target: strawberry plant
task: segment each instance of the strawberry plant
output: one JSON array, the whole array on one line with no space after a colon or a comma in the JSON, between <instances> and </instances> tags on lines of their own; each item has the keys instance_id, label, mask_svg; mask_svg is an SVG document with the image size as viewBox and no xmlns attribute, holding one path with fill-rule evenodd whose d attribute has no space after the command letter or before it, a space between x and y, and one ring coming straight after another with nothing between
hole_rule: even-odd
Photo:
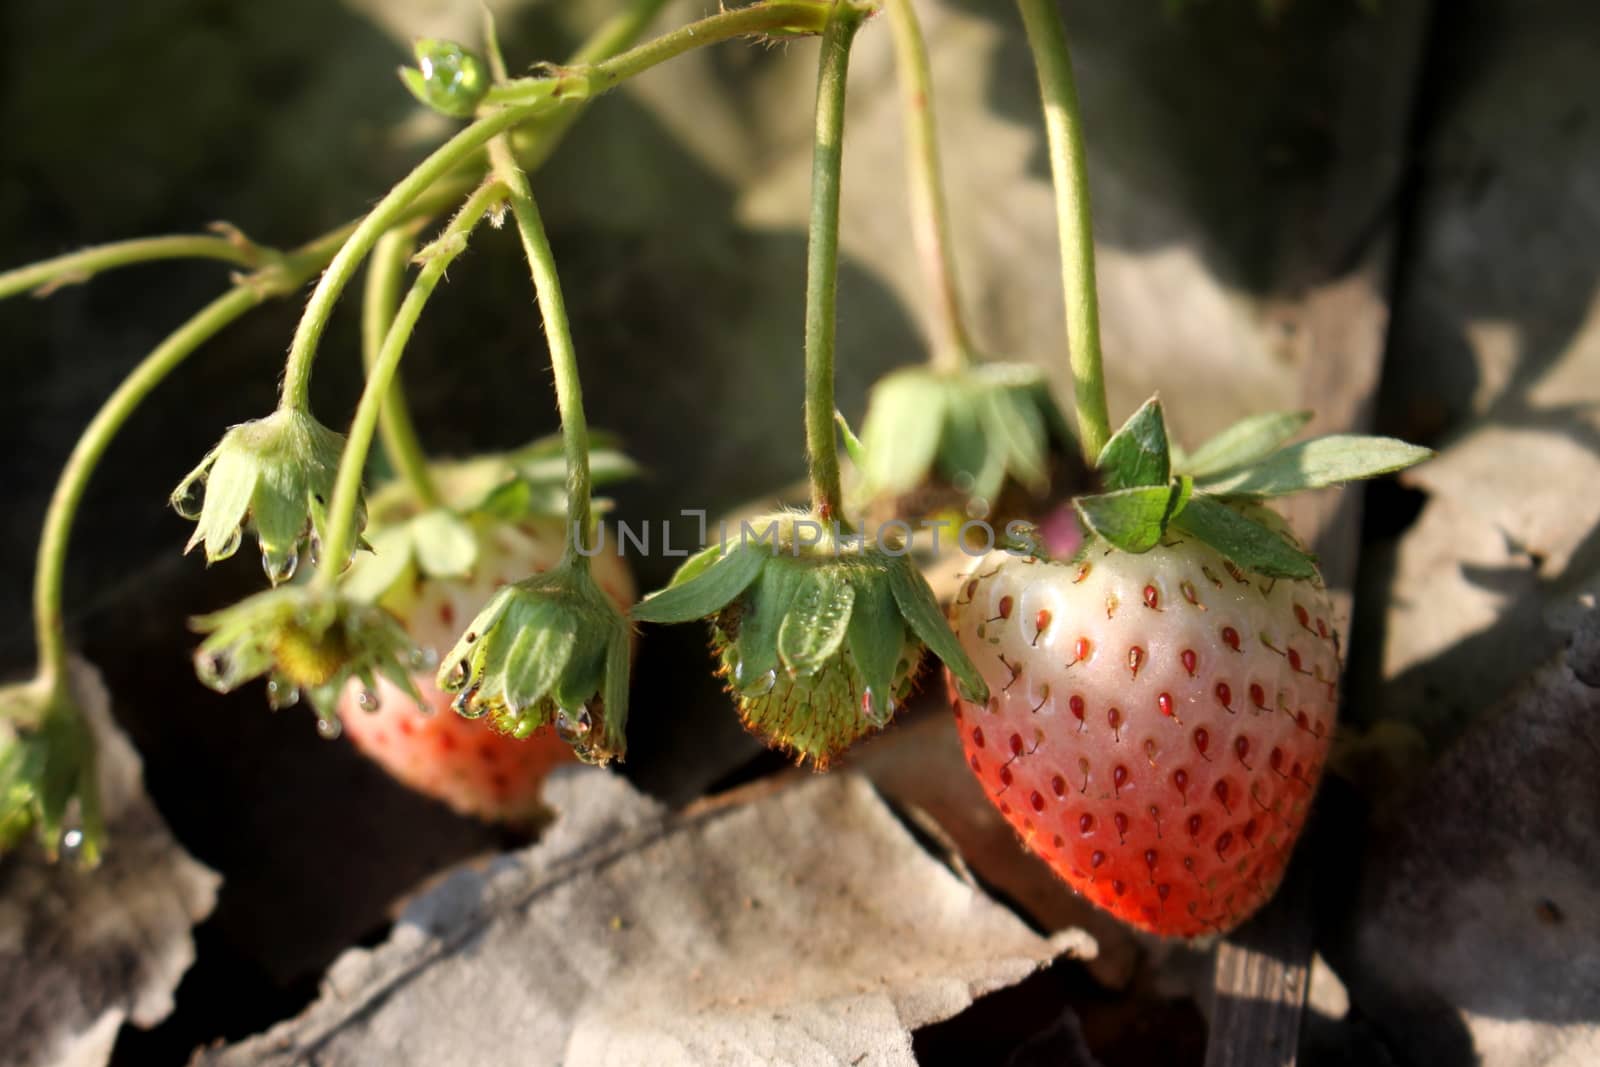
<instances>
[{"instance_id":1,"label":"strawberry plant","mask_svg":"<svg viewBox=\"0 0 1600 1067\"><path fill-rule=\"evenodd\" d=\"M93 468L134 409L174 368L258 304L314 284L291 342L276 410L227 430L172 492L171 505L194 525L186 548L215 563L245 548L259 552L268 589L195 620L199 680L224 693L259 680L273 708L309 704L323 735L346 737L402 781L472 815L521 820L535 811L542 776L562 759L606 763L625 758L636 625L703 622L738 716L761 741L821 770L897 716L931 657L943 665L969 767L1028 847L1095 903L1155 933L1189 936L1230 929L1270 896L1304 821L1337 724L1340 653L1333 612L1312 557L1265 500L1401 469L1427 453L1397 441L1335 434L1293 444L1305 414L1254 416L1186 455L1169 441L1161 402L1147 401L1113 434L1105 397L1083 144L1064 32L1053 0L1018 0L1039 75L1057 200L1076 429L1053 403L1040 368L983 359L964 318L932 116L933 80L911 0L761 0L640 41L662 0L636 0L565 62L511 77L490 23L481 55L450 41L420 40L400 82L422 105L464 124L354 222L287 252L232 231L110 244L0 275L0 297L75 282L116 267L174 258L220 259L240 270L234 285L161 343L107 401L74 450L47 513L34 580L39 663L33 680L0 691L0 847L32 834L52 852L67 838L90 863L103 847L91 740L68 680L61 586L71 526ZM805 285L804 408L809 504L757 517L689 558L667 586L639 600L621 555L606 549L595 488L635 469L585 418L579 352L529 173L597 96L688 51L734 39L820 36ZM877 383L858 439L835 409L835 320L846 92L852 41L880 9L894 36L911 165L910 205L929 295L929 359ZM399 367L428 302L486 223L516 231L550 358L561 436L516 450L446 464L425 456L408 409ZM951 491L970 520L997 515L1010 488L1044 499L1074 450L1097 483L1071 504L1079 530L1054 540L1015 523L974 560L947 615L911 553L909 523L869 524L872 513L915 516L918 493ZM363 265L365 387L348 428L328 427L313 411L310 382L331 314ZM397 477L368 493L363 484L375 442ZM1044 543L1073 546L1053 560Z\"/></svg>"}]
</instances>

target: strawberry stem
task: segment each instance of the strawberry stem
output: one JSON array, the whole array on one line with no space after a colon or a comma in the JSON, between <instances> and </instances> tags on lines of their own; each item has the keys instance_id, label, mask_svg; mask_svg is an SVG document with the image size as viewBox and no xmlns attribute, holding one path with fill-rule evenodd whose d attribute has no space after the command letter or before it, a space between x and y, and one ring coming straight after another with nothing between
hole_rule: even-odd
<instances>
[{"instance_id":1,"label":"strawberry stem","mask_svg":"<svg viewBox=\"0 0 1600 1067\"><path fill-rule=\"evenodd\" d=\"M173 259L212 259L248 269L260 267L277 254L245 240L221 236L193 235L175 235L114 242L59 256L0 273L0 299L35 290L42 295L62 286L80 283L105 270Z\"/></svg>"},{"instance_id":2,"label":"strawberry stem","mask_svg":"<svg viewBox=\"0 0 1600 1067\"><path fill-rule=\"evenodd\" d=\"M371 374L387 334L395 318L401 287L415 248L414 233L412 227L399 227L384 234L375 247L367 278L362 325L363 362L367 373ZM424 507L438 507L440 498L428 469L426 458L418 437L400 377L396 374L378 414L378 430L384 451L393 466L410 487Z\"/></svg>"},{"instance_id":3,"label":"strawberry stem","mask_svg":"<svg viewBox=\"0 0 1600 1067\"><path fill-rule=\"evenodd\" d=\"M494 172L508 191L510 205L529 267L538 305L543 314L544 330L554 377L567 472L568 525L563 561L586 572L589 567L588 539L591 532L591 484L587 430L577 358L553 253L525 172L518 165L505 138L491 143L490 152Z\"/></svg>"},{"instance_id":4,"label":"strawberry stem","mask_svg":"<svg viewBox=\"0 0 1600 1067\"><path fill-rule=\"evenodd\" d=\"M310 297L291 343L279 407L308 410L311 372L319 343L337 300L381 235L404 219L409 207L443 178L468 165L496 137L531 120L563 113L563 97L585 100L692 49L738 37L771 33L815 33L821 29L832 0L790 0L760 3L704 18L599 62L561 67L553 76L512 80L494 86L483 99L486 112L444 143L395 185L360 223L324 273ZM622 44L626 32L640 28L644 21L625 17L620 24L608 24L599 32L607 45ZM566 126L552 124L557 136Z\"/></svg>"},{"instance_id":5,"label":"strawberry stem","mask_svg":"<svg viewBox=\"0 0 1600 1067\"><path fill-rule=\"evenodd\" d=\"M108 397L78 440L58 480L47 509L36 558L34 605L39 678L56 694L65 683L66 649L62 603L65 566L74 519L94 469L118 432L148 394L193 352L261 301L294 292L327 262L351 230L345 227L326 234L240 282L206 306L160 343Z\"/></svg>"},{"instance_id":6,"label":"strawberry stem","mask_svg":"<svg viewBox=\"0 0 1600 1067\"><path fill-rule=\"evenodd\" d=\"M1088 465L1092 468L1111 435L1103 375L1089 191L1080 110L1065 32L1056 0L1018 0L1036 67L1043 102L1060 237L1067 329L1080 443Z\"/></svg>"},{"instance_id":7,"label":"strawberry stem","mask_svg":"<svg viewBox=\"0 0 1600 1067\"><path fill-rule=\"evenodd\" d=\"M904 120L914 241L922 260L932 298L931 328L933 345L930 362L936 368L954 371L966 368L973 360L972 343L964 321L953 253L948 209L942 177L933 104L933 82L924 38L911 0L886 0L894 40Z\"/></svg>"},{"instance_id":8,"label":"strawberry stem","mask_svg":"<svg viewBox=\"0 0 1600 1067\"><path fill-rule=\"evenodd\" d=\"M813 511L824 521L844 521L836 433L834 387L839 211L846 90L850 46L864 16L847 0L842 0L833 9L822 36L817 91L808 248L805 335L805 418Z\"/></svg>"},{"instance_id":9,"label":"strawberry stem","mask_svg":"<svg viewBox=\"0 0 1600 1067\"><path fill-rule=\"evenodd\" d=\"M360 505L362 477L380 411L389 395L399 363L422 311L448 267L465 248L469 234L505 197L505 189L499 181L485 181L467 198L438 237L421 252L425 261L394 317L371 368L341 455L333 496L328 509L329 522L323 563L316 579L326 588L336 582L356 546L356 514Z\"/></svg>"}]
</instances>

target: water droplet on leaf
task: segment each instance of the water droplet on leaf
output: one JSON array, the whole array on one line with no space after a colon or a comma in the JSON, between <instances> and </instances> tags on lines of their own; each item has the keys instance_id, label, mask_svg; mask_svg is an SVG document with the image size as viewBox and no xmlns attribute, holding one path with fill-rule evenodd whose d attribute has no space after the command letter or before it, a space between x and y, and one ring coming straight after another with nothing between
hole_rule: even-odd
<instances>
[{"instance_id":1,"label":"water droplet on leaf","mask_svg":"<svg viewBox=\"0 0 1600 1067\"><path fill-rule=\"evenodd\" d=\"M562 741L573 747L581 757L584 743L592 728L592 718L589 711L585 706L574 710L563 708L558 710L555 720L557 732Z\"/></svg>"},{"instance_id":2,"label":"water droplet on leaf","mask_svg":"<svg viewBox=\"0 0 1600 1067\"><path fill-rule=\"evenodd\" d=\"M372 687L364 686L358 694L357 702L362 710L371 713L378 711L381 706L381 699L379 693Z\"/></svg>"},{"instance_id":3,"label":"water droplet on leaf","mask_svg":"<svg viewBox=\"0 0 1600 1067\"><path fill-rule=\"evenodd\" d=\"M291 547L287 552L278 553L263 547L262 554L263 569L269 582L274 586L292 580L296 572L299 560L297 552Z\"/></svg>"},{"instance_id":4,"label":"water droplet on leaf","mask_svg":"<svg viewBox=\"0 0 1600 1067\"><path fill-rule=\"evenodd\" d=\"M230 531L224 543L211 558L215 560L227 559L234 555L240 546L242 538L242 529L237 527Z\"/></svg>"},{"instance_id":5,"label":"water droplet on leaf","mask_svg":"<svg viewBox=\"0 0 1600 1067\"><path fill-rule=\"evenodd\" d=\"M319 718L317 722L317 733L326 740L334 740L342 736L342 725L337 717Z\"/></svg>"}]
</instances>

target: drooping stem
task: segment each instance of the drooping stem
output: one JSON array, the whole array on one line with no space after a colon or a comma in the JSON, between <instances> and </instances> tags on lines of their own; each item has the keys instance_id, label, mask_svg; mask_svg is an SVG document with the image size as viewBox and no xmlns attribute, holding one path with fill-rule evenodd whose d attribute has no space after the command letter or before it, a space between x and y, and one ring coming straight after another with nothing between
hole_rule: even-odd
<instances>
[{"instance_id":1,"label":"drooping stem","mask_svg":"<svg viewBox=\"0 0 1600 1067\"><path fill-rule=\"evenodd\" d=\"M40 676L54 686L64 685L67 655L62 610L62 580L73 520L93 470L119 429L149 392L194 351L261 301L260 295L241 284L220 295L156 347L105 401L74 447L52 495L37 553L34 594L35 623Z\"/></svg>"},{"instance_id":2,"label":"drooping stem","mask_svg":"<svg viewBox=\"0 0 1600 1067\"><path fill-rule=\"evenodd\" d=\"M177 235L120 241L81 250L0 273L0 299L35 290L48 290L85 281L101 271L140 264L177 259L210 259L252 269L263 264L272 253L240 239L202 235Z\"/></svg>"},{"instance_id":3,"label":"drooping stem","mask_svg":"<svg viewBox=\"0 0 1600 1067\"><path fill-rule=\"evenodd\" d=\"M377 242L368 271L362 325L363 360L367 374L371 374L395 316L406 271L415 247L415 240L410 226L389 231ZM436 507L440 502L411 415L401 379L397 372L379 412L378 432L385 452L397 473L405 480L424 507Z\"/></svg>"},{"instance_id":4,"label":"drooping stem","mask_svg":"<svg viewBox=\"0 0 1600 1067\"><path fill-rule=\"evenodd\" d=\"M1018 0L1037 70L1043 102L1056 202L1066 309L1066 320L1080 440L1087 461L1092 468L1110 435L1101 352L1092 227L1085 152L1079 106L1064 28L1056 0Z\"/></svg>"},{"instance_id":5,"label":"drooping stem","mask_svg":"<svg viewBox=\"0 0 1600 1067\"><path fill-rule=\"evenodd\" d=\"M466 247L468 237L487 212L504 200L505 188L498 181L485 181L469 196L444 229L420 254L425 260L404 300L397 309L363 388L341 457L329 512L329 524L324 561L315 580L325 588L335 583L356 545L356 515L360 503L362 477L380 413L392 385L407 344L424 307L451 263Z\"/></svg>"},{"instance_id":6,"label":"drooping stem","mask_svg":"<svg viewBox=\"0 0 1600 1067\"><path fill-rule=\"evenodd\" d=\"M931 364L941 369L959 370L972 362L972 343L964 321L953 253L948 209L942 177L933 100L933 84L925 41L911 0L886 0L893 34L904 118L914 242L922 259L933 303Z\"/></svg>"},{"instance_id":7,"label":"drooping stem","mask_svg":"<svg viewBox=\"0 0 1600 1067\"><path fill-rule=\"evenodd\" d=\"M815 32L820 29L831 0L786 0L780 3L768 2L702 19L598 63L561 69L555 76L515 80L494 86L484 97L485 113L434 151L386 194L359 225L324 273L312 294L292 340L279 407L305 410L309 404L310 377L316 350L336 302L377 239L404 217L408 207L436 181L467 163L496 136L550 111L567 96L589 97L692 49L747 34Z\"/></svg>"},{"instance_id":8,"label":"drooping stem","mask_svg":"<svg viewBox=\"0 0 1600 1067\"><path fill-rule=\"evenodd\" d=\"M37 551L34 584L34 605L39 681L57 693L65 683L66 653L62 599L65 564L74 519L94 469L117 433L145 397L179 364L233 321L264 300L294 291L330 259L351 231L349 226L332 231L277 260L273 265L245 279L205 307L155 348L105 401L75 445L52 493Z\"/></svg>"},{"instance_id":9,"label":"drooping stem","mask_svg":"<svg viewBox=\"0 0 1600 1067\"><path fill-rule=\"evenodd\" d=\"M502 139L491 145L490 153L495 175L506 185L512 212L529 266L537 303L542 314L545 335L553 372L566 463L567 529L564 562L587 571L589 564L588 542L591 519L591 481L588 450L588 434L576 354L554 258L541 217L526 176L513 157L509 145Z\"/></svg>"},{"instance_id":10,"label":"drooping stem","mask_svg":"<svg viewBox=\"0 0 1600 1067\"><path fill-rule=\"evenodd\" d=\"M837 1L848 6L852 0L765 0L748 6L711 15L668 32L621 53L592 63L570 65L558 69L552 77L519 78L492 87L484 98L487 105L521 105L525 102L598 95L660 64L694 49L744 36L821 34Z\"/></svg>"},{"instance_id":11,"label":"drooping stem","mask_svg":"<svg viewBox=\"0 0 1600 1067\"><path fill-rule=\"evenodd\" d=\"M847 77L850 48L863 14L846 0L835 7L822 36L817 89L808 242L805 335L805 421L813 509L821 520L844 522L836 438L834 384L839 213Z\"/></svg>"}]
</instances>

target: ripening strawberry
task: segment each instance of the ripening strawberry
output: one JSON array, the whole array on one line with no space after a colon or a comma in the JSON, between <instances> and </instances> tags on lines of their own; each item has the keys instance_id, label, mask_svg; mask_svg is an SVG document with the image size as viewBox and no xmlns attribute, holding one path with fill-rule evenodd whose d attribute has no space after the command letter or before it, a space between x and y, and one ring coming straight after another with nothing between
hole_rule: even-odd
<instances>
[{"instance_id":1,"label":"ripening strawberry","mask_svg":"<svg viewBox=\"0 0 1600 1067\"><path fill-rule=\"evenodd\" d=\"M542 782L555 765L576 760L571 745L553 726L539 729L523 740L494 730L487 718L467 718L452 709L453 695L438 688L432 666L413 674L413 681L423 697L423 707L385 679L370 691L357 682L347 687L338 709L343 731L357 747L410 789L441 799L457 812L494 820L518 821L539 812ZM500 587L550 569L561 558L564 531L560 520L532 519L516 525L496 523L480 533L476 560L468 577L454 578L417 575L401 581L383 597L383 605L395 613L431 665L461 637L461 632ZM601 552L592 559L594 579L622 610L634 601L634 584L623 560L614 552Z\"/></svg>"},{"instance_id":2,"label":"ripening strawberry","mask_svg":"<svg viewBox=\"0 0 1600 1067\"><path fill-rule=\"evenodd\" d=\"M1307 814L1336 723L1340 655L1329 602L1320 579L1273 579L1246 573L1199 540L1174 532L1148 552L1132 553L1093 544L1076 562L1056 563L998 552L983 559L962 588L952 611L958 637L993 694L987 706L955 700L955 713L969 765L1023 841L1079 892L1120 919L1157 934L1190 937L1229 930L1255 911L1275 890Z\"/></svg>"}]
</instances>

